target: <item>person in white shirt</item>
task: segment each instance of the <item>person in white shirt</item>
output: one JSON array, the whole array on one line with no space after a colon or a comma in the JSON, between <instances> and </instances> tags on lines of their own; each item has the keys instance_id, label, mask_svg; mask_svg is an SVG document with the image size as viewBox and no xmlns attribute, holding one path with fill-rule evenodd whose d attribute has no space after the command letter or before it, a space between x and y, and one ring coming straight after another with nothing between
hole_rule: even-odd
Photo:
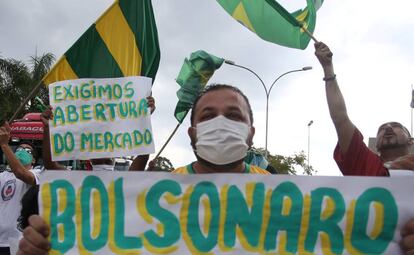
<instances>
[{"instance_id":1,"label":"person in white shirt","mask_svg":"<svg viewBox=\"0 0 414 255\"><path fill-rule=\"evenodd\" d=\"M32 186L39 184L39 175L42 170L38 169L33 169L33 165L36 161L35 148L30 142L23 142L19 144L14 152L9 146L10 134L10 127L7 123L0 127L0 147L7 159L11 171L4 171L0 173L0 254L10 254L9 245L10 247L9 239L16 239L20 237L21 233L18 229L18 219L21 209L21 199L27 190Z\"/></svg>"}]
</instances>

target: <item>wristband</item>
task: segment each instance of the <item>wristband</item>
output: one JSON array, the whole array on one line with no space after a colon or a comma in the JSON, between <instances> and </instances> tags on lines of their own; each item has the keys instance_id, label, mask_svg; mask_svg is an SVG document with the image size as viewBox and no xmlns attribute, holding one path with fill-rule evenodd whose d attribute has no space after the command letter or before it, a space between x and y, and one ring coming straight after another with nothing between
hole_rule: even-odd
<instances>
[{"instance_id":1,"label":"wristband","mask_svg":"<svg viewBox=\"0 0 414 255\"><path fill-rule=\"evenodd\" d=\"M325 78L324 76L323 81L329 81L337 79L336 78L336 74L332 75L334 76L326 77Z\"/></svg>"}]
</instances>

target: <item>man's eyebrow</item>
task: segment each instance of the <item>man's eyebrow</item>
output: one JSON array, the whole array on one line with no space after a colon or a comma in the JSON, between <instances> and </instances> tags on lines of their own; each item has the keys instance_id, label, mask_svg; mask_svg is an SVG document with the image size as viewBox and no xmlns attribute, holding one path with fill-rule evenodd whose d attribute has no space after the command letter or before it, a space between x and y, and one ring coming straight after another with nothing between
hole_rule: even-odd
<instances>
[{"instance_id":1,"label":"man's eyebrow","mask_svg":"<svg viewBox=\"0 0 414 255\"><path fill-rule=\"evenodd\" d=\"M242 112L242 109L240 107L234 106L230 106L226 108L228 109L226 110L238 110L236 111Z\"/></svg>"},{"instance_id":2,"label":"man's eyebrow","mask_svg":"<svg viewBox=\"0 0 414 255\"><path fill-rule=\"evenodd\" d=\"M201 113L210 111L214 111L214 107L208 107L210 106L206 107L202 109L201 108Z\"/></svg>"}]
</instances>

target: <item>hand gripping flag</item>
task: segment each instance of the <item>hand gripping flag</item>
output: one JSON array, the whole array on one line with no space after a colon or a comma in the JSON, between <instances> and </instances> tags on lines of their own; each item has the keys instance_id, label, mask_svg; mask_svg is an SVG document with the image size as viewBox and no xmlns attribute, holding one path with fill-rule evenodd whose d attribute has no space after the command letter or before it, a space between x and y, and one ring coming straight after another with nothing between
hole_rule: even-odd
<instances>
[{"instance_id":1,"label":"hand gripping flag","mask_svg":"<svg viewBox=\"0 0 414 255\"><path fill-rule=\"evenodd\" d=\"M176 81L180 85L180 89L177 92L178 101L174 114L179 123L182 123L186 115L191 108L193 103L214 73L214 71L220 67L224 61L224 59L211 55L204 51L201 50L194 52L190 55L190 59L185 58L184 62Z\"/></svg>"},{"instance_id":2,"label":"hand gripping flag","mask_svg":"<svg viewBox=\"0 0 414 255\"><path fill-rule=\"evenodd\" d=\"M218 3L236 20L263 39L267 41L288 47L300 49L305 49L309 43L311 38L305 32L302 27L313 33L316 21L316 11L322 4L324 0L307 0L307 4L306 8L290 13L278 3L273 0L217 0Z\"/></svg>"},{"instance_id":3,"label":"hand gripping flag","mask_svg":"<svg viewBox=\"0 0 414 255\"><path fill-rule=\"evenodd\" d=\"M151 0L116 0L102 15L69 49L45 76L43 80L46 85L50 84L56 81L83 78L104 78L130 76L143 76L150 77L154 79L159 66L160 54L157 30L152 7Z\"/></svg>"}]
</instances>

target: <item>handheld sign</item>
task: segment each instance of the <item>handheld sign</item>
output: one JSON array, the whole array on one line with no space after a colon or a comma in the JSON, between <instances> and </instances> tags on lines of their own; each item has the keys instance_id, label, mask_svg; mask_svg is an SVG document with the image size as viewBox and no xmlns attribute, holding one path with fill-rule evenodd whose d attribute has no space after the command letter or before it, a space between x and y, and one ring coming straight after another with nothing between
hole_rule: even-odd
<instances>
[{"instance_id":1,"label":"handheld sign","mask_svg":"<svg viewBox=\"0 0 414 255\"><path fill-rule=\"evenodd\" d=\"M396 178L348 177L266 176L261 175L233 174L182 175L166 173L105 173L48 171L43 175L39 194L41 215L51 227L50 240L53 254L236 254L312 254L402 254L399 247L401 227L414 215L412 199L414 177Z\"/></svg>"},{"instance_id":2,"label":"handheld sign","mask_svg":"<svg viewBox=\"0 0 414 255\"><path fill-rule=\"evenodd\" d=\"M125 77L121 78L99 79L84 79L61 81L49 85L50 103L53 107L54 119L49 121L52 159L56 161L72 159L84 159L110 157L133 155L149 154L154 152L154 146L150 118L150 112L147 106L146 97L150 95L151 85L151 78L143 77Z\"/></svg>"}]
</instances>

